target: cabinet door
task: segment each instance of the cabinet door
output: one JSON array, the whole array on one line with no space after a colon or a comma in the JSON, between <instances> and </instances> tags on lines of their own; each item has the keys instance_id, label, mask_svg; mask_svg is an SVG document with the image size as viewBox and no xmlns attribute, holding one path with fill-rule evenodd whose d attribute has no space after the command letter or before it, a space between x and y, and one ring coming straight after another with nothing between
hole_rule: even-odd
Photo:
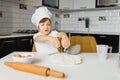
<instances>
[{"instance_id":1,"label":"cabinet door","mask_svg":"<svg viewBox=\"0 0 120 80\"><path fill-rule=\"evenodd\" d=\"M32 40L33 37L22 37L17 39L17 44L18 46L17 51L31 51L32 50L33 40L32 42L33 38Z\"/></svg>"},{"instance_id":2,"label":"cabinet door","mask_svg":"<svg viewBox=\"0 0 120 80\"><path fill-rule=\"evenodd\" d=\"M33 1L32 5L35 6L42 6L42 0L31 0Z\"/></svg>"},{"instance_id":3,"label":"cabinet door","mask_svg":"<svg viewBox=\"0 0 120 80\"><path fill-rule=\"evenodd\" d=\"M42 0L25 0L25 4L27 4L33 6L42 6Z\"/></svg>"},{"instance_id":4,"label":"cabinet door","mask_svg":"<svg viewBox=\"0 0 120 80\"><path fill-rule=\"evenodd\" d=\"M74 0L74 9L82 9L91 8L95 8L95 0Z\"/></svg>"},{"instance_id":5,"label":"cabinet door","mask_svg":"<svg viewBox=\"0 0 120 80\"><path fill-rule=\"evenodd\" d=\"M115 35L91 35L94 36L96 38L97 44L104 44L112 47L112 51L113 53L117 53L119 50L119 36Z\"/></svg>"},{"instance_id":6,"label":"cabinet door","mask_svg":"<svg viewBox=\"0 0 120 80\"><path fill-rule=\"evenodd\" d=\"M16 45L17 47L16 43L16 39L14 38L8 38L4 39L1 39L0 42L1 40L0 44L1 42L0 49L0 58L5 56L10 53L16 50Z\"/></svg>"},{"instance_id":7,"label":"cabinet door","mask_svg":"<svg viewBox=\"0 0 120 80\"><path fill-rule=\"evenodd\" d=\"M70 36L89 36L89 34L86 34L82 33L84 34L80 33L71 33Z\"/></svg>"},{"instance_id":8,"label":"cabinet door","mask_svg":"<svg viewBox=\"0 0 120 80\"><path fill-rule=\"evenodd\" d=\"M59 0L59 9L73 9L73 4L74 0Z\"/></svg>"}]
</instances>

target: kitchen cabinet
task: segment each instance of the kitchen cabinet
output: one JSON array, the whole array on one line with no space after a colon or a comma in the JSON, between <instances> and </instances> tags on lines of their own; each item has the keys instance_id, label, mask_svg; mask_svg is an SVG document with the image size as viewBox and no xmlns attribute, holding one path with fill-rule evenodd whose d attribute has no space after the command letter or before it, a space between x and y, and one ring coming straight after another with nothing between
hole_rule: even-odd
<instances>
[{"instance_id":1,"label":"kitchen cabinet","mask_svg":"<svg viewBox=\"0 0 120 80\"><path fill-rule=\"evenodd\" d=\"M74 9L84 9L91 8L95 8L95 2L97 1L93 0L74 0Z\"/></svg>"},{"instance_id":2,"label":"kitchen cabinet","mask_svg":"<svg viewBox=\"0 0 120 80\"><path fill-rule=\"evenodd\" d=\"M23 37L17 38L17 46L18 44L17 48L18 46L17 51L31 51L32 50L33 40L32 38L34 38L30 36L28 37Z\"/></svg>"},{"instance_id":3,"label":"kitchen cabinet","mask_svg":"<svg viewBox=\"0 0 120 80\"><path fill-rule=\"evenodd\" d=\"M70 33L70 36L77 36L75 35L84 36L90 36L87 34L83 34L85 33L81 34L83 33Z\"/></svg>"},{"instance_id":4,"label":"kitchen cabinet","mask_svg":"<svg viewBox=\"0 0 120 80\"><path fill-rule=\"evenodd\" d=\"M97 42L97 44L104 44L112 47L112 52L115 53L119 52L119 35L106 35L96 34L92 34L89 36L94 36Z\"/></svg>"},{"instance_id":5,"label":"kitchen cabinet","mask_svg":"<svg viewBox=\"0 0 120 80\"><path fill-rule=\"evenodd\" d=\"M42 0L25 0L25 2L24 0L25 4L31 5L34 6L42 6Z\"/></svg>"},{"instance_id":6,"label":"kitchen cabinet","mask_svg":"<svg viewBox=\"0 0 120 80\"><path fill-rule=\"evenodd\" d=\"M33 41L32 37L33 38L32 36L27 36L29 37L20 37L8 38L4 38L0 39L0 58L4 56L9 54L10 53L14 51L31 51L32 49Z\"/></svg>"},{"instance_id":7,"label":"kitchen cabinet","mask_svg":"<svg viewBox=\"0 0 120 80\"><path fill-rule=\"evenodd\" d=\"M116 53L119 52L119 35L107 35L103 34L105 35L101 34L88 34L82 33L84 34L78 33L70 33L70 36L77 36L75 35L84 36L94 36L96 40L98 45L100 44L107 45L111 47L112 47L112 53Z\"/></svg>"},{"instance_id":8,"label":"kitchen cabinet","mask_svg":"<svg viewBox=\"0 0 120 80\"><path fill-rule=\"evenodd\" d=\"M73 9L74 1L75 0L59 0L59 9L63 9L68 10L69 9Z\"/></svg>"},{"instance_id":9,"label":"kitchen cabinet","mask_svg":"<svg viewBox=\"0 0 120 80\"><path fill-rule=\"evenodd\" d=\"M43 6L47 6L53 8L57 8L58 10L59 6L59 0L42 0L42 4Z\"/></svg>"},{"instance_id":10,"label":"kitchen cabinet","mask_svg":"<svg viewBox=\"0 0 120 80\"><path fill-rule=\"evenodd\" d=\"M95 0L59 0L59 9L66 9L64 10L73 9L84 9L91 8L95 8Z\"/></svg>"},{"instance_id":11,"label":"kitchen cabinet","mask_svg":"<svg viewBox=\"0 0 120 80\"><path fill-rule=\"evenodd\" d=\"M1 42L0 47L0 58L16 50L17 46L17 44L16 46L17 42L16 39L12 38L7 38L5 39L0 39L0 44Z\"/></svg>"}]
</instances>

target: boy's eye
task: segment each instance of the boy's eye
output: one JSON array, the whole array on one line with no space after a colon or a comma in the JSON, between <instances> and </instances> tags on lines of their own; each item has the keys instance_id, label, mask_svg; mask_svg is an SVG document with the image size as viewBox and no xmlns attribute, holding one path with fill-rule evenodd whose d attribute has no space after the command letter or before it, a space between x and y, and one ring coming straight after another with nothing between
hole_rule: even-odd
<instances>
[{"instance_id":1,"label":"boy's eye","mask_svg":"<svg viewBox=\"0 0 120 80\"><path fill-rule=\"evenodd\" d=\"M41 24L41 26L44 26L44 24Z\"/></svg>"},{"instance_id":2,"label":"boy's eye","mask_svg":"<svg viewBox=\"0 0 120 80\"><path fill-rule=\"evenodd\" d=\"M50 24L47 24L47 26L50 26Z\"/></svg>"}]
</instances>

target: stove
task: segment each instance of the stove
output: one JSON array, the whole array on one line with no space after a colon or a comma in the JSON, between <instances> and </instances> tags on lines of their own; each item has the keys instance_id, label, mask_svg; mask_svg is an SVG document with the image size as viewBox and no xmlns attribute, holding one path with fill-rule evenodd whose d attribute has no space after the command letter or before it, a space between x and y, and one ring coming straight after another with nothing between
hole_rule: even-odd
<instances>
[{"instance_id":1,"label":"stove","mask_svg":"<svg viewBox=\"0 0 120 80\"><path fill-rule=\"evenodd\" d=\"M15 32L13 33L20 33L29 34L33 34L38 32L38 30L18 30Z\"/></svg>"}]
</instances>

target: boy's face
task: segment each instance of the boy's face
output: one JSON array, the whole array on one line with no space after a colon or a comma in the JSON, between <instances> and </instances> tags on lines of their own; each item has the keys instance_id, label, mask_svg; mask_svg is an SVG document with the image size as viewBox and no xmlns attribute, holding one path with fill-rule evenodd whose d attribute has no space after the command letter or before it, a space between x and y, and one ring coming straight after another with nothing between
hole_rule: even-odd
<instances>
[{"instance_id":1,"label":"boy's face","mask_svg":"<svg viewBox=\"0 0 120 80\"><path fill-rule=\"evenodd\" d=\"M44 21L46 22L40 23L39 24L39 31L44 35L48 35L50 33L51 29L51 22L48 20Z\"/></svg>"}]
</instances>

